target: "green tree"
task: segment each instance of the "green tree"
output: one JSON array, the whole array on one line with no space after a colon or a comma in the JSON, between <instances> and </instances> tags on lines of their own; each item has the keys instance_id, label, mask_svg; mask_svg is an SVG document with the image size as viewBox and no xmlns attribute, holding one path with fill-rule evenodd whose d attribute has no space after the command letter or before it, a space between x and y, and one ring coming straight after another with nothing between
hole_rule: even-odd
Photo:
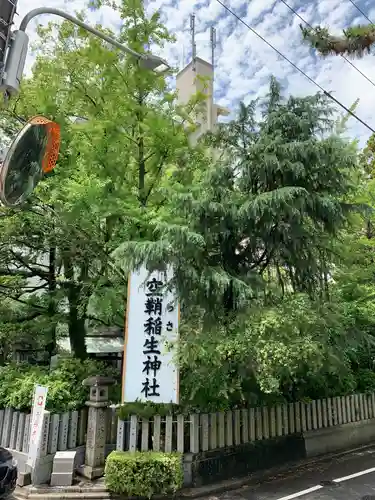
<instances>
[{"instance_id":1,"label":"green tree","mask_svg":"<svg viewBox=\"0 0 375 500\"><path fill-rule=\"evenodd\" d=\"M205 168L197 168L192 186L175 185L169 195L175 208L151 221L159 240L125 243L118 251L119 258L132 258L133 265L146 260L172 263L176 270L176 287L189 304L202 305L216 316L221 311L230 312L245 305L275 282L284 292L288 289L312 294L318 289L322 290L331 255L331 241L346 222L348 204L342 203L352 187L353 172L356 168L356 154L351 144L332 133L335 123L332 116L333 110L325 97L319 94L303 98L283 99L278 83L272 78L269 95L262 106L263 118L256 122L257 102L241 106L237 118L228 124L221 125L216 133L206 138L207 143L217 151L215 160L207 155L199 161L207 163Z\"/></svg>"},{"instance_id":2,"label":"green tree","mask_svg":"<svg viewBox=\"0 0 375 500\"><path fill-rule=\"evenodd\" d=\"M43 293L29 293L28 305L31 309L49 317L55 332L57 322L67 323L72 349L76 356L85 358L85 335L87 320L109 324L123 324L128 269L119 268L110 254L123 241L144 238L149 230L148 221L167 200L162 189L174 175L180 179L188 174L189 167L183 173L179 167L186 161L189 150L184 125L197 102L192 102L190 109L181 110L174 105L174 94L168 91L164 77L141 68L135 60L120 53L68 22L59 25L51 24L39 30L38 55L31 78L24 82L20 98L4 117L4 127L11 128L15 121L23 121L34 114L43 114L58 122L62 129L62 146L58 164L54 172L41 184L22 212L5 210L6 217L2 221L2 246L0 260L6 265L2 273L5 281L14 276L13 290L2 289L8 298L23 302L28 279L37 275ZM156 14L149 19L145 16L142 1L123 2L118 6L107 5L119 12L123 20L119 41L142 53L149 44L161 45L171 39ZM96 1L91 7L96 8L102 4ZM15 255L15 247L23 250ZM46 259L40 264L41 256Z\"/></svg>"}]
</instances>

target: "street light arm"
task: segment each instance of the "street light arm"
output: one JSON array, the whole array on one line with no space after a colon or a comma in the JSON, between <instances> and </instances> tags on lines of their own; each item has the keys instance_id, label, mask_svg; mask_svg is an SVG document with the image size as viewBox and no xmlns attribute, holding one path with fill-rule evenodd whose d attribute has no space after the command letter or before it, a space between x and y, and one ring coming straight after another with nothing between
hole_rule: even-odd
<instances>
[{"instance_id":1,"label":"street light arm","mask_svg":"<svg viewBox=\"0 0 375 500\"><path fill-rule=\"evenodd\" d=\"M63 11L58 9L41 7L30 11L31 12L27 13L20 23L19 30L25 32L28 25L32 19L40 15L45 14L55 15L66 19L96 36L122 51L140 60L144 59L148 59L147 54L141 54L133 50L118 42L113 38L108 36L96 29ZM160 57L160 61L164 62ZM157 56L151 56L154 58Z\"/></svg>"},{"instance_id":2,"label":"street light arm","mask_svg":"<svg viewBox=\"0 0 375 500\"><path fill-rule=\"evenodd\" d=\"M4 95L6 99L18 93L21 82L28 50L29 39L26 31L27 27L31 20L40 15L45 14L55 15L63 18L78 26L123 52L129 54L138 61L141 68L157 72L158 73L164 73L170 69L169 63L158 56L148 53L139 53L118 42L117 40L103 33L65 12L61 10L47 7L42 7L30 11L22 20L19 29L15 31L11 34L12 41L7 53L5 63L5 70L0 71L0 90Z\"/></svg>"}]
</instances>

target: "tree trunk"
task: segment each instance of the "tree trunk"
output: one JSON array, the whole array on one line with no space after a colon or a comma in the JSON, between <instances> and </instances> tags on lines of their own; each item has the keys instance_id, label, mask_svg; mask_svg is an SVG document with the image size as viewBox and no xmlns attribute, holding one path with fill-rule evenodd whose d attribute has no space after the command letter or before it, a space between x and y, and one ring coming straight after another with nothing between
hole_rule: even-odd
<instances>
[{"instance_id":1,"label":"tree trunk","mask_svg":"<svg viewBox=\"0 0 375 500\"><path fill-rule=\"evenodd\" d=\"M87 355L85 340L85 311L82 311L81 302L81 298L82 286L74 281L75 278L74 273L74 268L72 260L70 256L64 255L64 274L68 281L67 288L67 297L69 305L68 323L68 327L71 350L74 357L81 359L86 359Z\"/></svg>"},{"instance_id":2,"label":"tree trunk","mask_svg":"<svg viewBox=\"0 0 375 500\"><path fill-rule=\"evenodd\" d=\"M0 366L4 366L8 360L8 350L5 343L3 343L0 347Z\"/></svg>"},{"instance_id":3,"label":"tree trunk","mask_svg":"<svg viewBox=\"0 0 375 500\"><path fill-rule=\"evenodd\" d=\"M87 351L85 341L85 321L84 317L80 317L79 312L78 304L79 292L77 295L76 290L71 290L69 293L69 319L68 326L70 343L73 356L79 359L83 360L87 358Z\"/></svg>"},{"instance_id":4,"label":"tree trunk","mask_svg":"<svg viewBox=\"0 0 375 500\"><path fill-rule=\"evenodd\" d=\"M138 189L140 206L143 207L146 205L145 180L146 176L146 169L144 137L144 132L141 126L144 121L144 117L141 108L143 104L144 98L141 91L138 97L138 102L139 108L136 114L138 123L138 135L137 139L138 153Z\"/></svg>"},{"instance_id":5,"label":"tree trunk","mask_svg":"<svg viewBox=\"0 0 375 500\"><path fill-rule=\"evenodd\" d=\"M56 323L53 319L56 313L56 290L57 286L56 281L56 247L50 247L49 252L49 257L48 284L49 296L48 311L48 315L51 320L50 333L50 337L49 341L45 346L50 358L57 353L56 334Z\"/></svg>"},{"instance_id":6,"label":"tree trunk","mask_svg":"<svg viewBox=\"0 0 375 500\"><path fill-rule=\"evenodd\" d=\"M230 315L234 312L235 308L234 292L233 285L233 281L231 280L228 286L224 292L223 302L223 306L226 316Z\"/></svg>"}]
</instances>

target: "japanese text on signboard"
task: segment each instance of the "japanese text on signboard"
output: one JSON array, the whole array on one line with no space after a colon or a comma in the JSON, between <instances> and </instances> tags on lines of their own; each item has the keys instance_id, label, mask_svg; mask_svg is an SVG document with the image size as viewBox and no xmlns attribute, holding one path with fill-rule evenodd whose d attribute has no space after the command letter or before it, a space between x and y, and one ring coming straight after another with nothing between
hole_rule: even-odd
<instances>
[{"instance_id":1,"label":"japanese text on signboard","mask_svg":"<svg viewBox=\"0 0 375 500\"><path fill-rule=\"evenodd\" d=\"M146 286L145 312L147 319L143 326L145 337L143 354L145 356L143 372L145 378L142 383L142 391L147 399L150 396L160 396L158 390L160 386L158 382L158 373L162 365L161 353L159 344L163 328L163 307L166 307L167 314L173 312L175 307L172 303L166 304L163 300L163 291L164 283L154 277L151 280L147 281ZM172 321L168 320L165 326L167 332L173 331L174 326Z\"/></svg>"},{"instance_id":2,"label":"japanese text on signboard","mask_svg":"<svg viewBox=\"0 0 375 500\"><path fill-rule=\"evenodd\" d=\"M178 380L177 370L173 360L173 353L167 351L165 347L165 341L173 341L177 339L178 321L178 306L173 292L166 290L167 281L168 277L163 273L155 272L150 275L147 270L143 268L131 276L130 293L128 299L128 333L127 346L125 350L124 401L133 401L137 399L150 400L161 402L177 402Z\"/></svg>"}]
</instances>

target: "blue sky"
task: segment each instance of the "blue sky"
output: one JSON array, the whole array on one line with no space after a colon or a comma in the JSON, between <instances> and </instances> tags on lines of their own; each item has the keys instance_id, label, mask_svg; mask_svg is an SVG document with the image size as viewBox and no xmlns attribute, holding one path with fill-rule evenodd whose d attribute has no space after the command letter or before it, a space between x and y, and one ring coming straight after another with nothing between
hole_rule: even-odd
<instances>
[{"instance_id":1,"label":"blue sky","mask_svg":"<svg viewBox=\"0 0 375 500\"><path fill-rule=\"evenodd\" d=\"M215 96L220 104L234 110L241 99L247 102L266 93L270 74L274 75L284 84L286 94L303 95L315 93L318 89L231 15L215 0L148 0L146 4L148 13L160 10L163 20L170 32L176 36L177 42L166 47L157 53L165 58L174 66L181 68L190 60L190 14L194 13L196 17L196 32L197 56L210 60L210 27L215 26L217 34ZM224 4L234 11L305 72L348 107L359 97L360 101L356 113L375 129L375 55L368 55L361 59L352 59L353 64L374 82L374 86L340 57L320 58L302 42L299 26L301 22L280 0L223 0ZM332 32L337 33L352 24L367 24L368 22L348 0L285 0L308 22L313 25L319 24L329 26ZM63 9L70 13L85 9L86 0L33 0L31 8L31 0L18 0L19 19L32 8L46 6ZM93 23L98 22L116 31L120 21L110 8L104 8L97 12L88 12L88 20ZM348 135L360 139L360 144L364 144L371 132L353 119L349 123ZM355 0L356 4L375 22L375 4L370 0ZM35 38L35 24L31 24L29 32L31 39ZM44 24L49 20L49 16L43 16L37 20ZM28 69L33 61L31 54L28 59Z\"/></svg>"}]
</instances>

